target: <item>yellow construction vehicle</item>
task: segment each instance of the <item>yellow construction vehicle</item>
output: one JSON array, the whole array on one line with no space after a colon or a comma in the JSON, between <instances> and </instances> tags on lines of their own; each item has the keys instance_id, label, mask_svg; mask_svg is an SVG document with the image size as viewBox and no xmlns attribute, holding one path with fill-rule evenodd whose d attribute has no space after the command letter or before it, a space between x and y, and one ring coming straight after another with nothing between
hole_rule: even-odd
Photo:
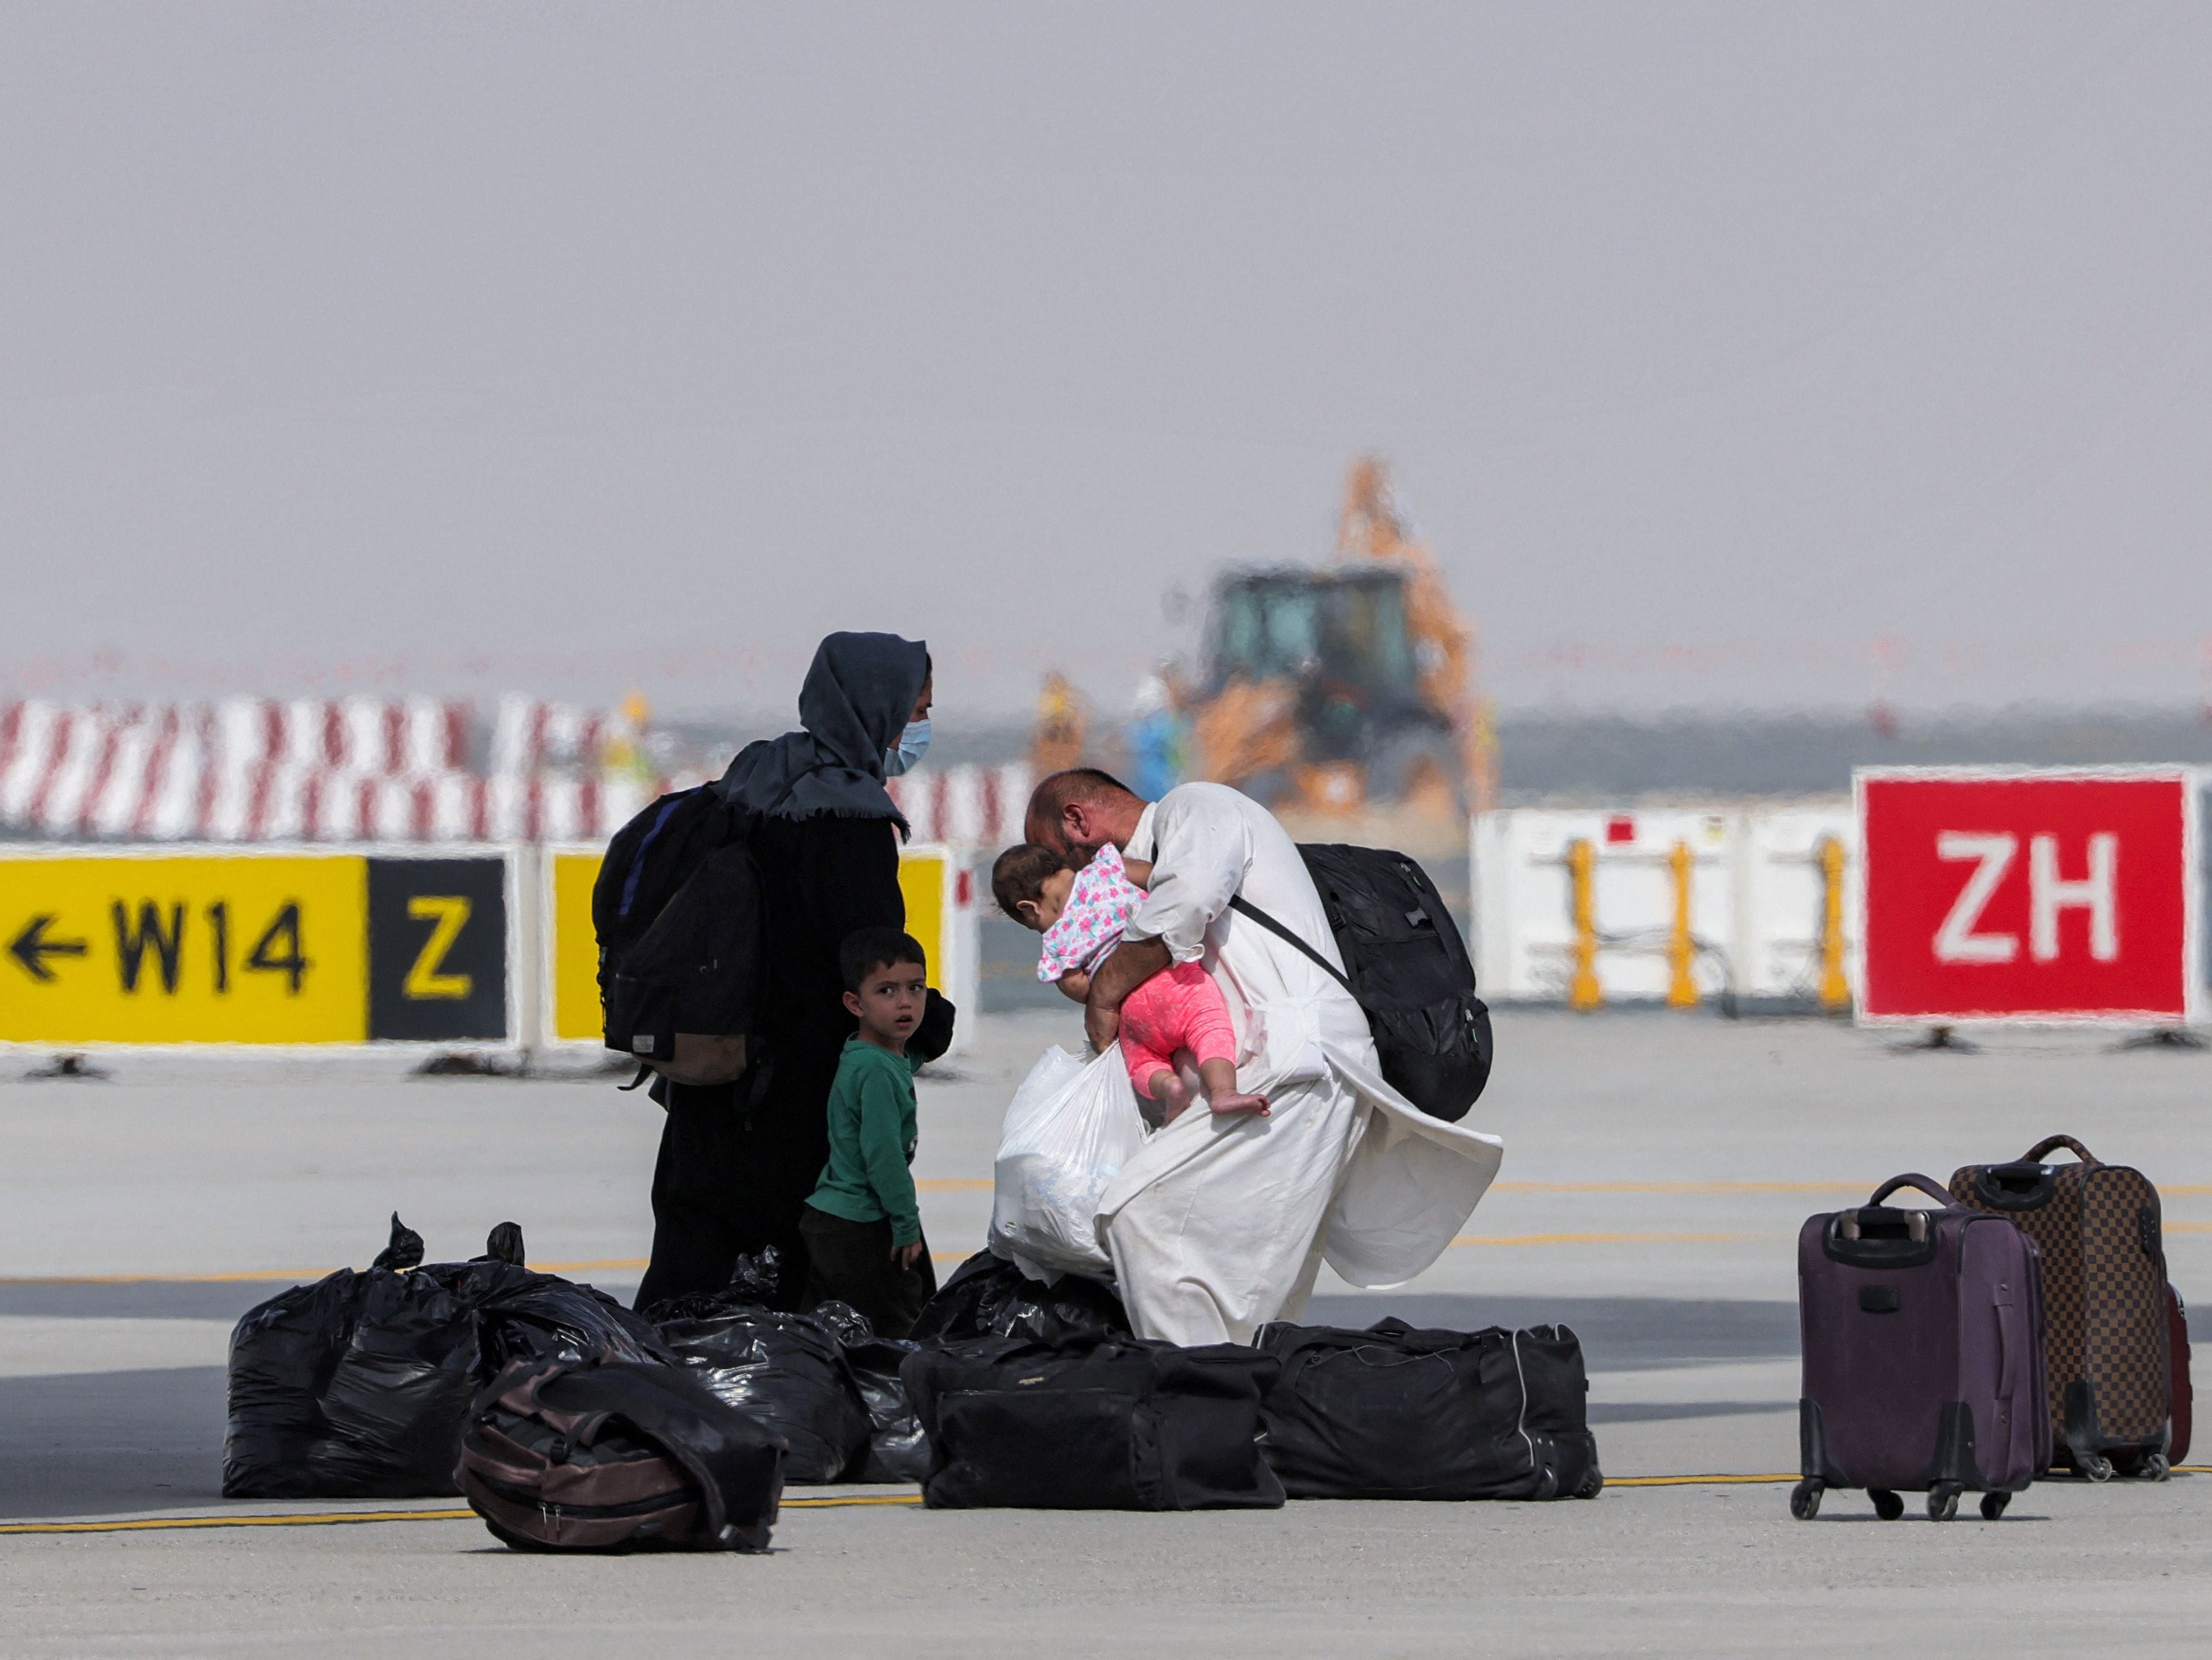
<instances>
[{"instance_id":1,"label":"yellow construction vehicle","mask_svg":"<svg viewBox=\"0 0 2212 1660\"><path fill-rule=\"evenodd\" d=\"M1409 536L1382 460L1364 457L1351 467L1332 566L1231 571L1214 585L1200 680L1184 707L1192 726L1194 775L1231 784L1272 805L1326 813L1356 813L1371 802L1397 802L1443 818L1489 806L1496 788L1496 745L1488 702L1474 694L1475 636L1455 609L1431 549Z\"/></svg>"}]
</instances>

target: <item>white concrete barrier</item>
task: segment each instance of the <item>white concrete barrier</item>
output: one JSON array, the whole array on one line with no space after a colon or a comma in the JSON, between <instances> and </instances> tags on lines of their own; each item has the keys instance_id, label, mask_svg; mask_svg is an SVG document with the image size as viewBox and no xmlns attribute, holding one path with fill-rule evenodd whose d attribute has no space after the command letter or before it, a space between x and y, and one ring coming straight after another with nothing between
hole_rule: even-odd
<instances>
[{"instance_id":1,"label":"white concrete barrier","mask_svg":"<svg viewBox=\"0 0 2212 1660\"><path fill-rule=\"evenodd\" d=\"M1577 972L1578 933L1570 851L1578 841L1590 848L1588 957L1596 993L1606 1001L1654 1001L1668 998L1682 958L1700 999L1727 994L1741 999L1820 1000L1830 903L1821 844L1832 837L1841 850L1839 915L1853 916L1857 866L1856 827L1849 799L1838 798L1778 805L1726 803L1614 810L1501 809L1476 817L1470 828L1472 945L1483 994L1492 1000L1568 1000ZM1688 879L1686 941L1679 937L1678 858ZM1856 986L1856 942L1838 939L1846 982Z\"/></svg>"}]
</instances>

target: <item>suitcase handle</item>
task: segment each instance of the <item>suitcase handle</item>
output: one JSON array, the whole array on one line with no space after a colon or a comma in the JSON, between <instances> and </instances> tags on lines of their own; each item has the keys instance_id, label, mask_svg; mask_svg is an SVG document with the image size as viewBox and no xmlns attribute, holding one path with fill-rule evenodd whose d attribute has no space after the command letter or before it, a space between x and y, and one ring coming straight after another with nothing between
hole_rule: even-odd
<instances>
[{"instance_id":1,"label":"suitcase handle","mask_svg":"<svg viewBox=\"0 0 2212 1660\"><path fill-rule=\"evenodd\" d=\"M2014 1398L2022 1342L2019 1327L2021 1316L2019 1308L2008 1286L2001 1286L1995 1298L2001 1358L1997 1398L2008 1402Z\"/></svg>"},{"instance_id":2,"label":"suitcase handle","mask_svg":"<svg viewBox=\"0 0 2212 1660\"><path fill-rule=\"evenodd\" d=\"M2069 1135L2057 1134L2045 1138L2029 1149L2021 1162L2027 1163L2038 1162L2046 1154L2057 1148L2063 1147L2071 1151L2083 1164L2101 1163L2077 1140Z\"/></svg>"},{"instance_id":3,"label":"suitcase handle","mask_svg":"<svg viewBox=\"0 0 2212 1660\"><path fill-rule=\"evenodd\" d=\"M1948 1208L1955 1202L1948 1191L1926 1175L1917 1173L1907 1173L1893 1177L1875 1190L1869 1201L1869 1207L1879 1206L1900 1188L1911 1187L1936 1200Z\"/></svg>"},{"instance_id":4,"label":"suitcase handle","mask_svg":"<svg viewBox=\"0 0 2212 1660\"><path fill-rule=\"evenodd\" d=\"M2055 1186L2051 1166L2033 1162L1973 1167L1960 1174L1968 1176L1975 1196L1985 1207L2002 1212L2039 1209L2051 1201Z\"/></svg>"}]
</instances>

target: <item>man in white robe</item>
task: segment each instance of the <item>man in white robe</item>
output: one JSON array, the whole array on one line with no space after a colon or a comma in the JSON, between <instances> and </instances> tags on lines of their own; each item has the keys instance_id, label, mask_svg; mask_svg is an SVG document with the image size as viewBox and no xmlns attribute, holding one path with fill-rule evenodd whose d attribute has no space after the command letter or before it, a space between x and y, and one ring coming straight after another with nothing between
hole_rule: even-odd
<instances>
[{"instance_id":1,"label":"man in white robe","mask_svg":"<svg viewBox=\"0 0 2212 1660\"><path fill-rule=\"evenodd\" d=\"M1269 812L1235 790L1209 782L1183 785L1149 805L1103 774L1083 769L1043 780L1031 800L1026 835L1079 865L1109 840L1128 857L1154 862L1149 892L1116 950L1093 973L1085 1025L1100 1049L1115 1038L1122 1000L1170 962L1201 961L1222 988L1239 1035L1239 1086L1267 1097L1269 1116L1217 1118L1195 1103L1123 1166L1102 1198L1097 1226L1137 1333L1186 1345L1250 1341L1259 1325L1301 1315L1322 1261L1357 1286L1394 1286L1424 1270L1450 1243L1494 1177L1503 1152L1499 1139L1425 1116L1382 1079L1364 1014L1346 991L1300 952L1229 907L1237 894L1292 929L1340 970L1342 964L1317 891L1292 841Z\"/></svg>"}]
</instances>

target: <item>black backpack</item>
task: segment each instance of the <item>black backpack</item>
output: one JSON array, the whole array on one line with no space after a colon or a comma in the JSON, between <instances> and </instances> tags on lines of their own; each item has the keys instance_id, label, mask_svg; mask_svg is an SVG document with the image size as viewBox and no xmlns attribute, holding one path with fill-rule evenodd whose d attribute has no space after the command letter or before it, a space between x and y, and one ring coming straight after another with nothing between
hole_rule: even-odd
<instances>
[{"instance_id":1,"label":"black backpack","mask_svg":"<svg viewBox=\"0 0 2212 1660\"><path fill-rule=\"evenodd\" d=\"M1385 1079L1425 1114L1447 1122L1460 1120L1482 1092L1492 1067L1492 1038L1487 1006L1476 994L1474 968L1459 932L1432 881L1413 858L1395 852L1340 844L1300 844L1299 850L1318 891L1346 970L1340 973L1306 940L1239 895L1231 900L1231 907L1297 948L1346 989L1366 1013Z\"/></svg>"},{"instance_id":2,"label":"black backpack","mask_svg":"<svg viewBox=\"0 0 2212 1660\"><path fill-rule=\"evenodd\" d=\"M744 819L708 785L661 797L628 823L611 840L593 888L592 916L599 948L605 1043L652 1071L683 1085L733 1083L746 1069L758 988L762 916L759 872L745 838Z\"/></svg>"},{"instance_id":3,"label":"black backpack","mask_svg":"<svg viewBox=\"0 0 2212 1660\"><path fill-rule=\"evenodd\" d=\"M579 1365L558 1360L516 1361L476 1399L461 1444L454 1482L495 1536L517 1549L611 1551L645 1548L767 1550L782 1489L782 1443L771 1431L716 1399L678 1367L618 1363Z\"/></svg>"}]
</instances>

